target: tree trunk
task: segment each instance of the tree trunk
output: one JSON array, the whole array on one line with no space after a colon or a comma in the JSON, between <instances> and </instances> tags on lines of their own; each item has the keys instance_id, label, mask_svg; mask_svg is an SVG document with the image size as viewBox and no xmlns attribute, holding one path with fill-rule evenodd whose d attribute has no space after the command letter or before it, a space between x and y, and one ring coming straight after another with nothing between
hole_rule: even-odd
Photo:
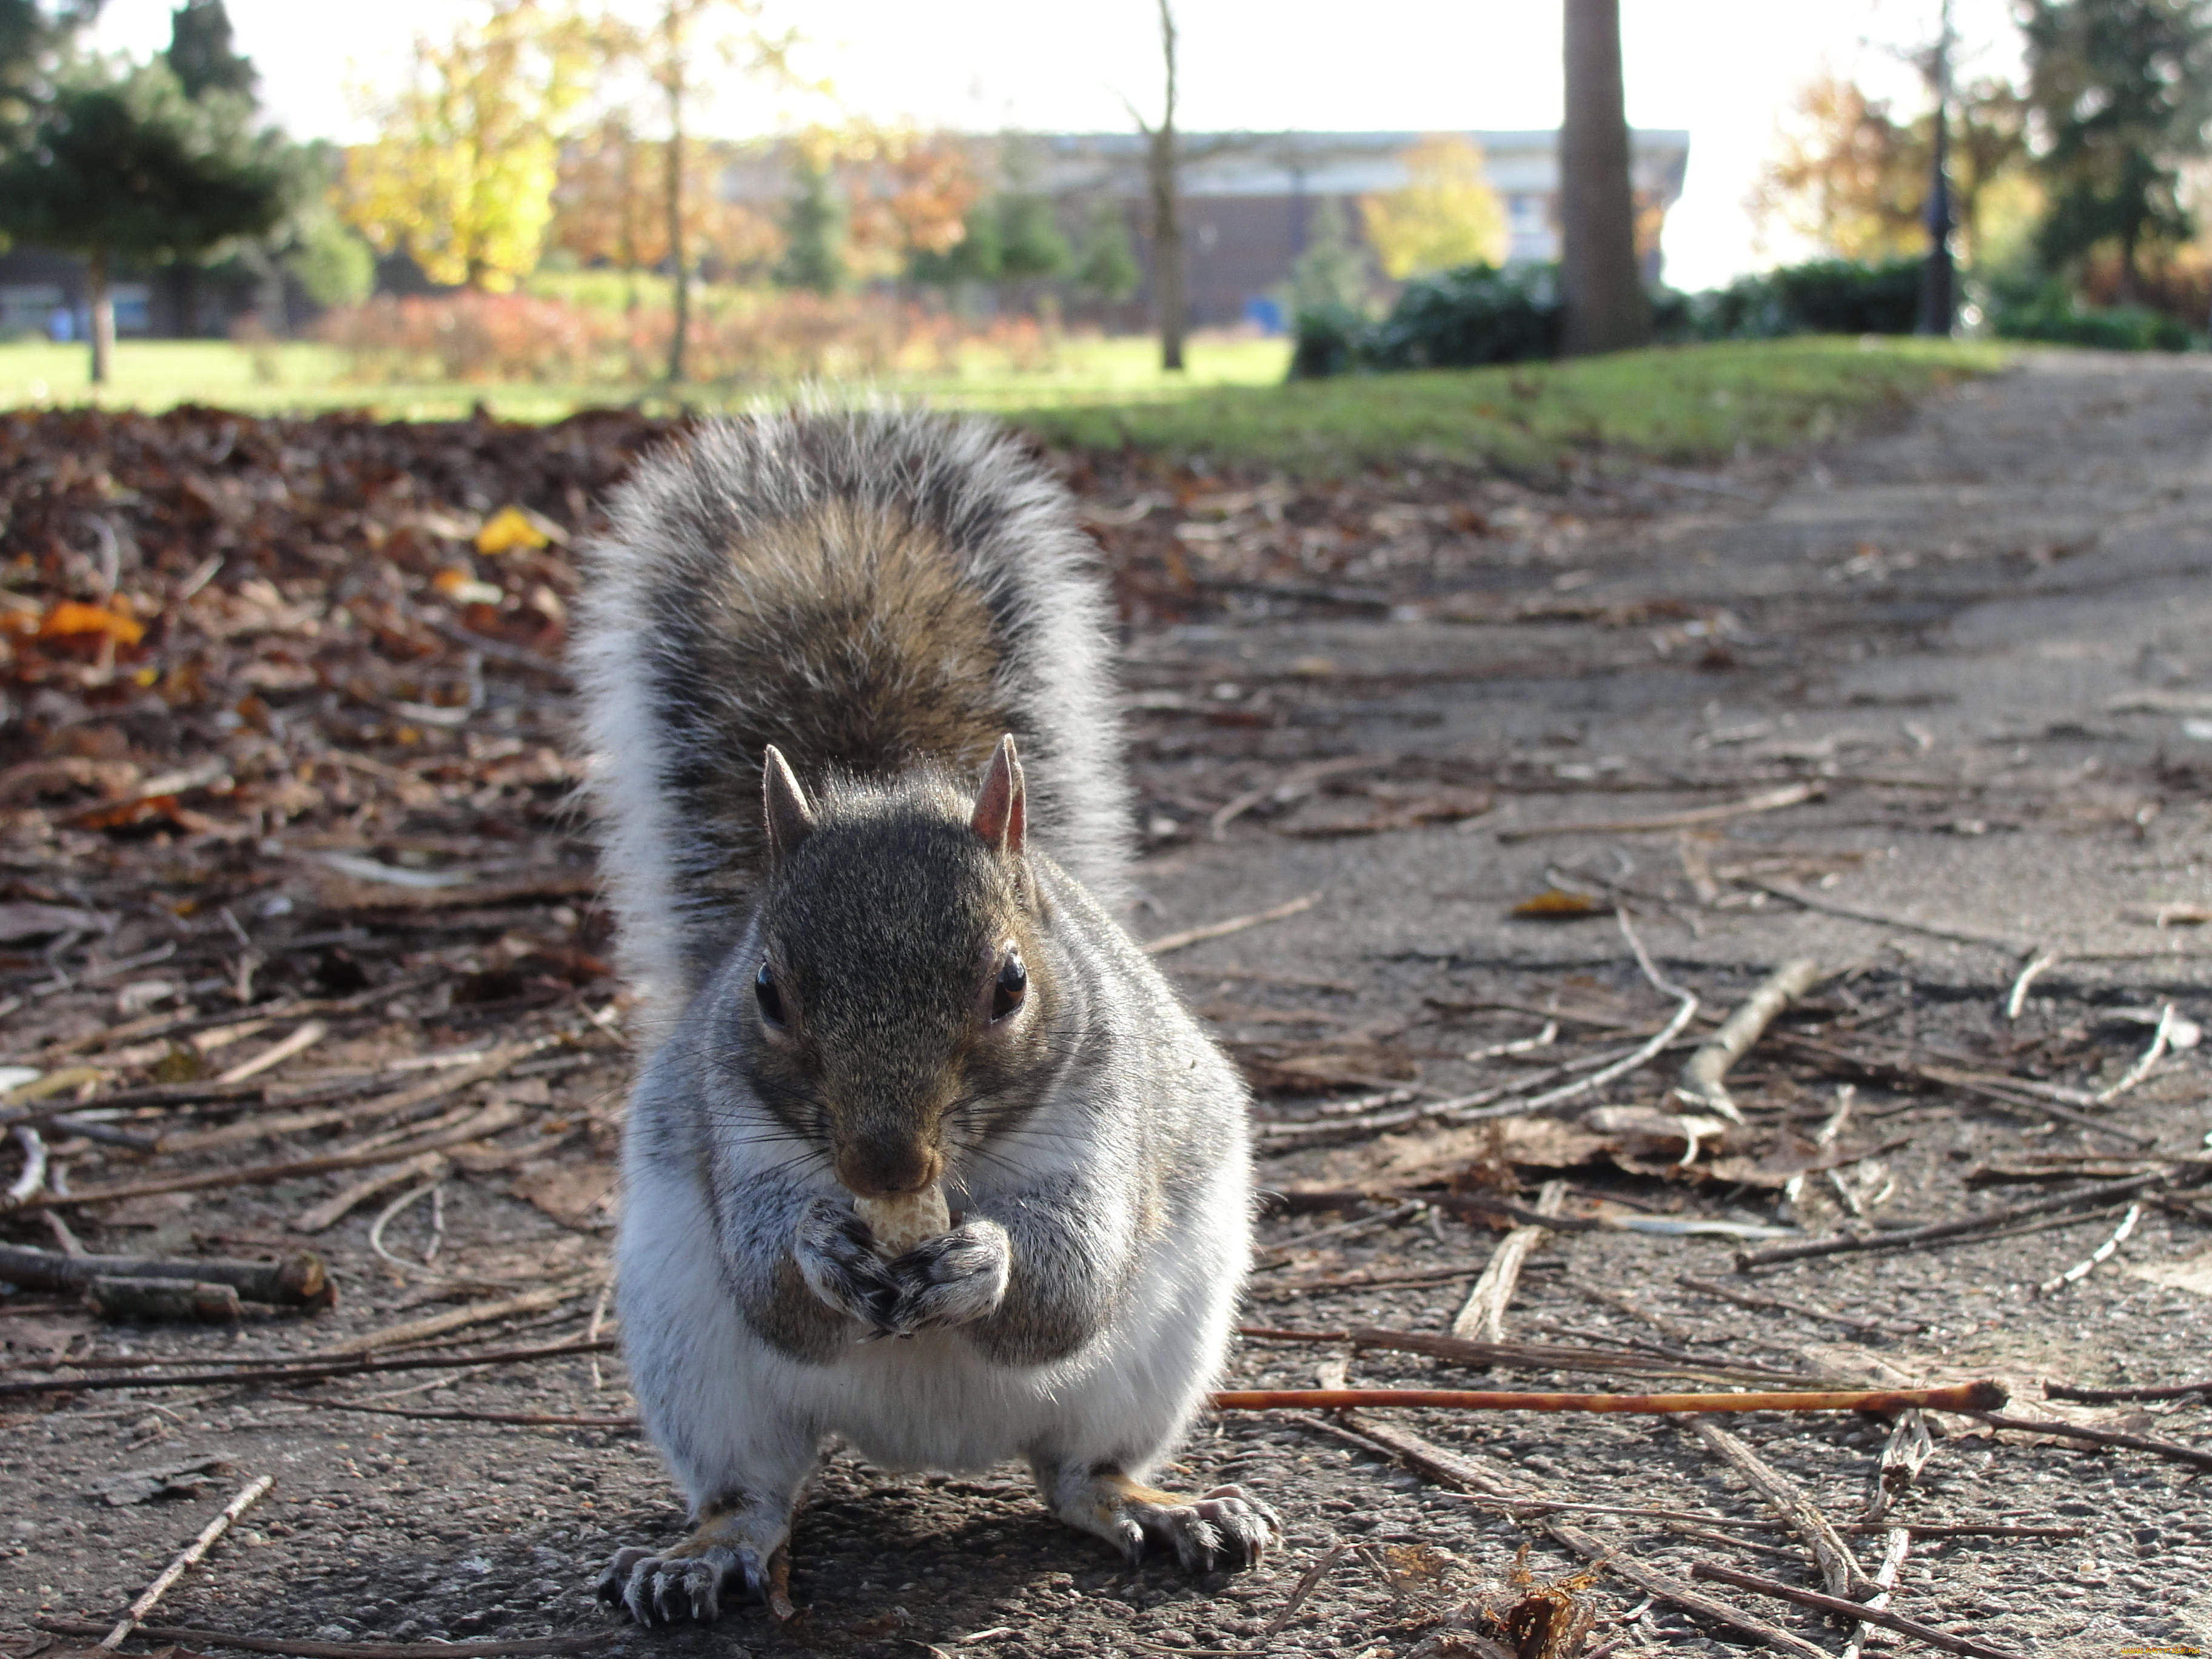
<instances>
[{"instance_id":1,"label":"tree trunk","mask_svg":"<svg viewBox=\"0 0 2212 1659\"><path fill-rule=\"evenodd\" d=\"M1650 336L1650 312L1637 257L1628 130L1626 122L1619 22L1619 0L1565 0L1565 115L1559 145L1564 319L1562 351L1570 356L1619 350L1644 344Z\"/></svg>"},{"instance_id":2,"label":"tree trunk","mask_svg":"<svg viewBox=\"0 0 2212 1659\"><path fill-rule=\"evenodd\" d=\"M1148 154L1153 211L1153 242L1156 311L1163 370L1178 371L1183 369L1186 322L1182 240L1174 135L1170 129L1154 133Z\"/></svg>"},{"instance_id":3,"label":"tree trunk","mask_svg":"<svg viewBox=\"0 0 2212 1659\"><path fill-rule=\"evenodd\" d=\"M683 204L684 149L683 107L684 75L679 8L670 4L666 15L668 63L667 92L670 127L666 159L667 233L673 280L672 338L666 377L672 385L684 381L688 340L690 288L687 250L684 245Z\"/></svg>"},{"instance_id":4,"label":"tree trunk","mask_svg":"<svg viewBox=\"0 0 2212 1659\"><path fill-rule=\"evenodd\" d=\"M1177 86L1176 31L1169 0L1158 0L1165 71L1163 112L1158 126L1147 132L1146 170L1152 199L1156 315L1161 345L1161 366L1165 372L1183 370L1186 323L1183 258L1179 192L1179 140L1176 126Z\"/></svg>"},{"instance_id":5,"label":"tree trunk","mask_svg":"<svg viewBox=\"0 0 2212 1659\"><path fill-rule=\"evenodd\" d=\"M107 252L104 249L94 249L88 264L88 281L90 307L91 362L91 380L94 385L104 385L110 380L114 347L114 316Z\"/></svg>"}]
</instances>

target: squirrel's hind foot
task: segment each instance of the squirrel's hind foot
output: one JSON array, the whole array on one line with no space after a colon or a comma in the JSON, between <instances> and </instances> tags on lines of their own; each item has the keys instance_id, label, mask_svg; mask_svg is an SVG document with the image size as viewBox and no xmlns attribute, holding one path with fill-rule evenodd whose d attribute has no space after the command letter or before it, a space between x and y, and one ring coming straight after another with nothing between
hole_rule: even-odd
<instances>
[{"instance_id":1,"label":"squirrel's hind foot","mask_svg":"<svg viewBox=\"0 0 2212 1659\"><path fill-rule=\"evenodd\" d=\"M611 1557L598 1583L597 1593L603 1604L625 1611L640 1626L667 1625L687 1620L708 1625L719 1618L726 1589L764 1603L779 1621L793 1616L787 1588L788 1553L781 1547L765 1552L744 1537L744 1516L726 1514L708 1517L681 1543L661 1553L635 1547L619 1550Z\"/></svg>"},{"instance_id":2,"label":"squirrel's hind foot","mask_svg":"<svg viewBox=\"0 0 2212 1659\"><path fill-rule=\"evenodd\" d=\"M1218 1565L1244 1567L1258 1565L1284 1535L1280 1519L1271 1508L1234 1485L1216 1487L1193 1499L1148 1487L1113 1469L1063 1481L1049 1497L1063 1521L1114 1543L1133 1565L1141 1560L1149 1544L1171 1547L1182 1570L1194 1575L1212 1571Z\"/></svg>"}]
</instances>

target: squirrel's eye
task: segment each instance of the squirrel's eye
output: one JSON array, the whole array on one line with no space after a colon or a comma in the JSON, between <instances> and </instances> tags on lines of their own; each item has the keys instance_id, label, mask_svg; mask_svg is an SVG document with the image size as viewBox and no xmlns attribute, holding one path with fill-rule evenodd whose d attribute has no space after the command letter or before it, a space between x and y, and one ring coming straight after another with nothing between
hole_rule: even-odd
<instances>
[{"instance_id":1,"label":"squirrel's eye","mask_svg":"<svg viewBox=\"0 0 2212 1659\"><path fill-rule=\"evenodd\" d=\"M755 983L756 998L763 1018L770 1025L781 1027L784 1023L784 1012L781 997L770 966L763 961L757 972Z\"/></svg>"},{"instance_id":2,"label":"squirrel's eye","mask_svg":"<svg viewBox=\"0 0 2212 1659\"><path fill-rule=\"evenodd\" d=\"M1018 949L1009 947L1004 957L994 988L991 1018L994 1023L1006 1018L1021 1006L1026 995L1027 974Z\"/></svg>"}]
</instances>

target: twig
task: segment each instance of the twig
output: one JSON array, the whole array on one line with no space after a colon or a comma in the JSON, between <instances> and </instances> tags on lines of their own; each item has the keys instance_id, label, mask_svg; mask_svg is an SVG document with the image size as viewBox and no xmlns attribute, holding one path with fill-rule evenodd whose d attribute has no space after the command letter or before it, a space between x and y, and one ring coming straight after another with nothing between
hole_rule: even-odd
<instances>
[{"instance_id":1,"label":"twig","mask_svg":"<svg viewBox=\"0 0 2212 1659\"><path fill-rule=\"evenodd\" d=\"M1864 1605L1873 1608L1887 1608L1913 1539L1911 1533L1900 1526L1891 1530L1887 1536L1883 1559L1874 1576L1874 1582L1880 1587L1879 1593L1866 1598ZM1843 1659L1858 1659L1863 1650L1868 1627L1864 1622L1855 1623L1851 1636L1845 1647Z\"/></svg>"},{"instance_id":2,"label":"twig","mask_svg":"<svg viewBox=\"0 0 2212 1659\"><path fill-rule=\"evenodd\" d=\"M1552 836L1638 833L1684 829L1747 815L1780 810L1815 799L1824 792L1819 783L1797 782L1733 801L1627 820L1572 820L1502 829L1495 833L1500 842L1514 842Z\"/></svg>"},{"instance_id":3,"label":"twig","mask_svg":"<svg viewBox=\"0 0 2212 1659\"><path fill-rule=\"evenodd\" d=\"M1915 1407L1974 1413L2002 1403L2006 1394L2001 1383L1988 1381L1921 1390L1851 1390L1649 1395L1577 1394L1498 1391L1380 1389L1232 1390L1215 1392L1211 1401L1217 1410L1346 1410L1384 1407L1436 1407L1459 1410L1658 1414L1709 1413L1848 1411L1887 1413ZM2212 1467L2212 1452L2197 1455Z\"/></svg>"},{"instance_id":4,"label":"twig","mask_svg":"<svg viewBox=\"0 0 2212 1659\"><path fill-rule=\"evenodd\" d=\"M425 1152L359 1181L297 1217L289 1224L290 1230L307 1235L324 1231L354 1209L381 1192L420 1176L434 1176L448 1163L441 1152Z\"/></svg>"},{"instance_id":5,"label":"twig","mask_svg":"<svg viewBox=\"0 0 2212 1659\"><path fill-rule=\"evenodd\" d=\"M2011 1112L2034 1114L2146 1149L2156 1146L2156 1137L2130 1131L2075 1109L2063 1101L2051 1098L2052 1087L2028 1079L1994 1079L1942 1066L1924 1064L1901 1057L1871 1056L1790 1033L1774 1039L1778 1046L1820 1060L1840 1062L1870 1078L1957 1089L1990 1101ZM2086 1104L2088 1097L2075 1096Z\"/></svg>"},{"instance_id":6,"label":"twig","mask_svg":"<svg viewBox=\"0 0 2212 1659\"><path fill-rule=\"evenodd\" d=\"M2177 1384L2109 1388L2081 1387L2046 1382L2042 1385L2045 1397L2086 1403L2116 1403L2131 1401L2153 1401L2185 1398L2195 1394L2212 1396L2212 1376L2199 1381Z\"/></svg>"},{"instance_id":7,"label":"twig","mask_svg":"<svg viewBox=\"0 0 2212 1659\"><path fill-rule=\"evenodd\" d=\"M1625 909L1615 908L1616 921L1649 982L1665 994L1680 999L1676 1012L1656 1036L1620 1060L1577 1081L1529 1097L1518 1103L1518 1113L1533 1113L1602 1085L1643 1066L1668 1046L1697 1015L1700 1003L1695 994L1666 980L1659 972L1632 928Z\"/></svg>"},{"instance_id":8,"label":"twig","mask_svg":"<svg viewBox=\"0 0 2212 1659\"><path fill-rule=\"evenodd\" d=\"M1802 995L1824 976L1817 960L1798 957L1778 966L1686 1063L1680 1073L1680 1091L1739 1126L1745 1121L1724 1085L1725 1075L1789 1003Z\"/></svg>"},{"instance_id":9,"label":"twig","mask_svg":"<svg viewBox=\"0 0 2212 1659\"><path fill-rule=\"evenodd\" d=\"M1919 1324L1841 1315L1812 1305L1769 1295L1751 1293L1705 1279L1686 1274L1678 1276L1676 1283L1698 1292L1753 1310L1790 1312L1853 1330L1884 1335L1913 1335L1925 1328Z\"/></svg>"},{"instance_id":10,"label":"twig","mask_svg":"<svg viewBox=\"0 0 2212 1659\"><path fill-rule=\"evenodd\" d=\"M2004 1016L2008 1021L2018 1021L2021 1017L2029 989L2033 981L2061 960L2059 952L2046 950L2037 952L2024 964L2011 987L2004 1004Z\"/></svg>"},{"instance_id":11,"label":"twig","mask_svg":"<svg viewBox=\"0 0 2212 1659\"><path fill-rule=\"evenodd\" d=\"M8 1206L19 1206L40 1191L45 1184L48 1165L47 1151L38 1127L26 1124L17 1124L13 1129L13 1137L23 1149L24 1166L18 1177L6 1190L5 1197Z\"/></svg>"},{"instance_id":12,"label":"twig","mask_svg":"<svg viewBox=\"0 0 2212 1659\"><path fill-rule=\"evenodd\" d=\"M174 1260L118 1255L60 1255L27 1247L0 1245L0 1281L27 1288L58 1291L82 1289L95 1279L166 1279L228 1285L246 1299L275 1305L322 1308L334 1304L337 1297L319 1255L301 1249L277 1261L261 1262L216 1260Z\"/></svg>"},{"instance_id":13,"label":"twig","mask_svg":"<svg viewBox=\"0 0 2212 1659\"><path fill-rule=\"evenodd\" d=\"M1780 1382L1802 1384L1820 1381L1802 1373L1754 1364L1560 1344L1480 1342L1436 1333L1356 1327L1346 1331L1308 1333L1263 1328L1255 1333L1277 1340L1348 1342L1356 1348L1424 1354L1472 1367L1678 1376L1701 1381L1772 1385Z\"/></svg>"},{"instance_id":14,"label":"twig","mask_svg":"<svg viewBox=\"0 0 2212 1659\"><path fill-rule=\"evenodd\" d=\"M1616 1543L1608 1544L1577 1528L1556 1520L1538 1522L1559 1543L1649 1594L1802 1659L1830 1659L1825 1650L1743 1610L1705 1595L1673 1576L1648 1566ZM1468 1459L1401 1431L1353 1419L1304 1419L1306 1424L1397 1462L1438 1486L1500 1498L1528 1499L1529 1494L1503 1477L1492 1474Z\"/></svg>"},{"instance_id":15,"label":"twig","mask_svg":"<svg viewBox=\"0 0 2212 1659\"><path fill-rule=\"evenodd\" d=\"M580 1285L550 1285L497 1300L474 1304L437 1315L387 1328L342 1341L324 1352L336 1357L404 1344L518 1314L535 1312L562 1304L579 1294Z\"/></svg>"},{"instance_id":16,"label":"twig","mask_svg":"<svg viewBox=\"0 0 2212 1659\"><path fill-rule=\"evenodd\" d=\"M234 1370L150 1376L137 1371L0 1383L0 1398L48 1394L127 1389L225 1385L268 1382L295 1382L394 1371L459 1369L472 1366L529 1363L542 1359L611 1352L617 1345L611 1339L520 1349L451 1355L435 1355L380 1360L343 1358L325 1362L314 1356L302 1356L290 1363L253 1366L241 1360ZM174 1362L162 1359L149 1359L149 1366Z\"/></svg>"},{"instance_id":17,"label":"twig","mask_svg":"<svg viewBox=\"0 0 2212 1659\"><path fill-rule=\"evenodd\" d=\"M2048 1196L2021 1204L2002 1206L1976 1217L1870 1236L1839 1237L1773 1247L1739 1255L1738 1267L1744 1268L1840 1254L1903 1248L1962 1237L2016 1220L2061 1212L2084 1205L2100 1205L2129 1197L2171 1178L2172 1171L2161 1170Z\"/></svg>"},{"instance_id":18,"label":"twig","mask_svg":"<svg viewBox=\"0 0 2212 1659\"><path fill-rule=\"evenodd\" d=\"M2164 1055L2171 1040L2175 1017L2175 1006L2169 1002L2163 1006L2150 1042L2142 1054L2114 1084L2092 1097L2097 1104L2106 1104L2132 1089L2144 1079Z\"/></svg>"},{"instance_id":19,"label":"twig","mask_svg":"<svg viewBox=\"0 0 2212 1659\"><path fill-rule=\"evenodd\" d=\"M1747 1518L1652 1507L1572 1502L1546 1498L1506 1498L1483 1494L1463 1494L1469 1501L1492 1504L1516 1513L1576 1513L1623 1516L1665 1522L1692 1523L1711 1528L1773 1532L1790 1530L1783 1522L1766 1518ZM1844 1523L1836 1530L1851 1535L1882 1534L1902 1529L1917 1538L1944 1538L1960 1536L1992 1536L2062 1539L2081 1537L2087 1529L2078 1527L2046 1527L1996 1524L1986 1526L1884 1522L1881 1524Z\"/></svg>"},{"instance_id":20,"label":"twig","mask_svg":"<svg viewBox=\"0 0 2212 1659\"><path fill-rule=\"evenodd\" d=\"M1540 1224L1526 1224L1514 1227L1498 1246L1451 1326L1452 1334L1464 1340L1498 1342L1504 1340L1504 1314L1516 1289L1520 1273L1527 1257L1550 1236L1549 1230ZM1556 1179L1543 1185L1534 1208L1540 1216L1557 1216L1564 1204L1568 1183Z\"/></svg>"},{"instance_id":21,"label":"twig","mask_svg":"<svg viewBox=\"0 0 2212 1659\"><path fill-rule=\"evenodd\" d=\"M76 1190L64 1195L50 1193L36 1195L19 1208L28 1210L63 1205L95 1204L141 1196L270 1183L302 1175L327 1173L392 1162L422 1152L457 1146L495 1132L484 1127L483 1113L474 1119L425 1143L398 1148L380 1148L365 1152L307 1158L229 1170L206 1170L191 1174Z\"/></svg>"},{"instance_id":22,"label":"twig","mask_svg":"<svg viewBox=\"0 0 2212 1659\"><path fill-rule=\"evenodd\" d=\"M600 1631L576 1636L463 1643L370 1644L337 1643L258 1636L201 1627L147 1626L141 1626L137 1634L151 1642L190 1644L193 1649L222 1648L304 1659L496 1659L500 1656L563 1656L589 1652L606 1645L614 1632ZM62 1635L86 1636L101 1633L106 1626L84 1621L40 1617L33 1621L39 1628Z\"/></svg>"},{"instance_id":23,"label":"twig","mask_svg":"<svg viewBox=\"0 0 2212 1659\"><path fill-rule=\"evenodd\" d=\"M347 1411L417 1419L482 1423L508 1425L584 1427L635 1431L640 1426L636 1417L593 1417L524 1413L480 1412L460 1409L393 1407L272 1391L269 1398L315 1408Z\"/></svg>"},{"instance_id":24,"label":"twig","mask_svg":"<svg viewBox=\"0 0 2212 1659\"><path fill-rule=\"evenodd\" d=\"M2023 1654L1955 1636L1917 1620L1860 1602L1802 1589L1765 1577L1701 1560L1691 1567L1693 1578L1725 1583L1861 1622L1875 1624L1909 1635L1929 1645L1974 1659L2027 1659Z\"/></svg>"},{"instance_id":25,"label":"twig","mask_svg":"<svg viewBox=\"0 0 2212 1659\"><path fill-rule=\"evenodd\" d=\"M2057 1421L2021 1419L1978 1409L1969 1409L1962 1413L1995 1428L2050 1435L2099 1444L2142 1450L2173 1461L2189 1463L2199 1468L2212 1468L2212 1452L2176 1443L2126 1432Z\"/></svg>"},{"instance_id":26,"label":"twig","mask_svg":"<svg viewBox=\"0 0 2212 1659\"><path fill-rule=\"evenodd\" d=\"M1990 946L2018 955L2030 947L2014 937L1987 932L1917 922L1878 912L1845 905L1784 884L1747 878L1745 884L1814 911L1876 926L1911 932L1959 943Z\"/></svg>"},{"instance_id":27,"label":"twig","mask_svg":"<svg viewBox=\"0 0 2212 1659\"><path fill-rule=\"evenodd\" d=\"M327 1034L328 1026L320 1019L309 1019L295 1029L290 1034L253 1057L222 1073L215 1080L222 1085L237 1084L272 1068L317 1043Z\"/></svg>"},{"instance_id":28,"label":"twig","mask_svg":"<svg viewBox=\"0 0 2212 1659\"><path fill-rule=\"evenodd\" d=\"M200 1561L237 1518L273 1486L273 1476L263 1475L240 1491L140 1596L97 1645L100 1650L114 1651L167 1589L187 1571Z\"/></svg>"},{"instance_id":29,"label":"twig","mask_svg":"<svg viewBox=\"0 0 2212 1659\"><path fill-rule=\"evenodd\" d=\"M1718 1425L1698 1418L1690 1418L1686 1425L1711 1451L1755 1487L1808 1547L1832 1594L1859 1600L1876 1589L1831 1522L1794 1484L1763 1460L1748 1445Z\"/></svg>"},{"instance_id":30,"label":"twig","mask_svg":"<svg viewBox=\"0 0 2212 1659\"><path fill-rule=\"evenodd\" d=\"M1349 1545L1340 1542L1334 1545L1304 1571L1297 1582L1285 1605L1270 1619L1259 1633L1259 1641L1263 1644L1278 1636L1289 1624L1309 1597L1329 1571L1352 1549Z\"/></svg>"},{"instance_id":31,"label":"twig","mask_svg":"<svg viewBox=\"0 0 2212 1659\"><path fill-rule=\"evenodd\" d=\"M377 1216L371 1227L368 1240L373 1254L404 1273L430 1273L432 1277L444 1277L428 1268L427 1265L406 1261L393 1255L383 1243L383 1231L398 1214L424 1197L434 1194L442 1183L443 1176L441 1173L433 1176L387 1205Z\"/></svg>"},{"instance_id":32,"label":"twig","mask_svg":"<svg viewBox=\"0 0 2212 1659\"><path fill-rule=\"evenodd\" d=\"M1146 943L1145 949L1154 957L1164 955L1200 942L1232 934L1255 927L1288 918L1310 908L1319 902L1322 893L1313 892L1261 911L1239 915L1161 936Z\"/></svg>"},{"instance_id":33,"label":"twig","mask_svg":"<svg viewBox=\"0 0 2212 1659\"><path fill-rule=\"evenodd\" d=\"M2116 1230L2088 1256L2068 1269L2039 1284L2037 1287L2038 1296L2047 1296L2084 1278L2096 1267L2111 1257L2132 1232L2142 1213L2142 1205L2130 1205Z\"/></svg>"}]
</instances>

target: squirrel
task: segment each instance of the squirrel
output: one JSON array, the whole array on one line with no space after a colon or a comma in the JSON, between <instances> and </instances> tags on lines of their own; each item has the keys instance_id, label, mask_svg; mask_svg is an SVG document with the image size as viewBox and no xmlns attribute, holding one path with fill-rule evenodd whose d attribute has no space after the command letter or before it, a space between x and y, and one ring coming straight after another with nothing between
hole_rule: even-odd
<instances>
[{"instance_id":1,"label":"squirrel","mask_svg":"<svg viewBox=\"0 0 2212 1659\"><path fill-rule=\"evenodd\" d=\"M839 1442L885 1469L969 1470L1023 1457L1048 1510L1137 1559L1163 1544L1188 1571L1255 1563L1282 1535L1274 1511L1233 1485L1184 1498L1146 1484L1178 1443L1223 1367L1250 1250L1252 1198L1244 1083L1109 909L1125 884L1130 811L1107 647L1109 610L1066 490L1013 440L976 422L872 410L717 422L642 461L610 503L611 529L590 547L574 659L620 968L636 992L641 1057L629 1103L615 1272L623 1343L644 1427L689 1502L694 1529L678 1544L617 1551L598 1589L641 1624L714 1620L732 1592L769 1601L804 1487ZM921 1242L879 1235L866 1218L934 1206Z\"/></svg>"}]
</instances>

